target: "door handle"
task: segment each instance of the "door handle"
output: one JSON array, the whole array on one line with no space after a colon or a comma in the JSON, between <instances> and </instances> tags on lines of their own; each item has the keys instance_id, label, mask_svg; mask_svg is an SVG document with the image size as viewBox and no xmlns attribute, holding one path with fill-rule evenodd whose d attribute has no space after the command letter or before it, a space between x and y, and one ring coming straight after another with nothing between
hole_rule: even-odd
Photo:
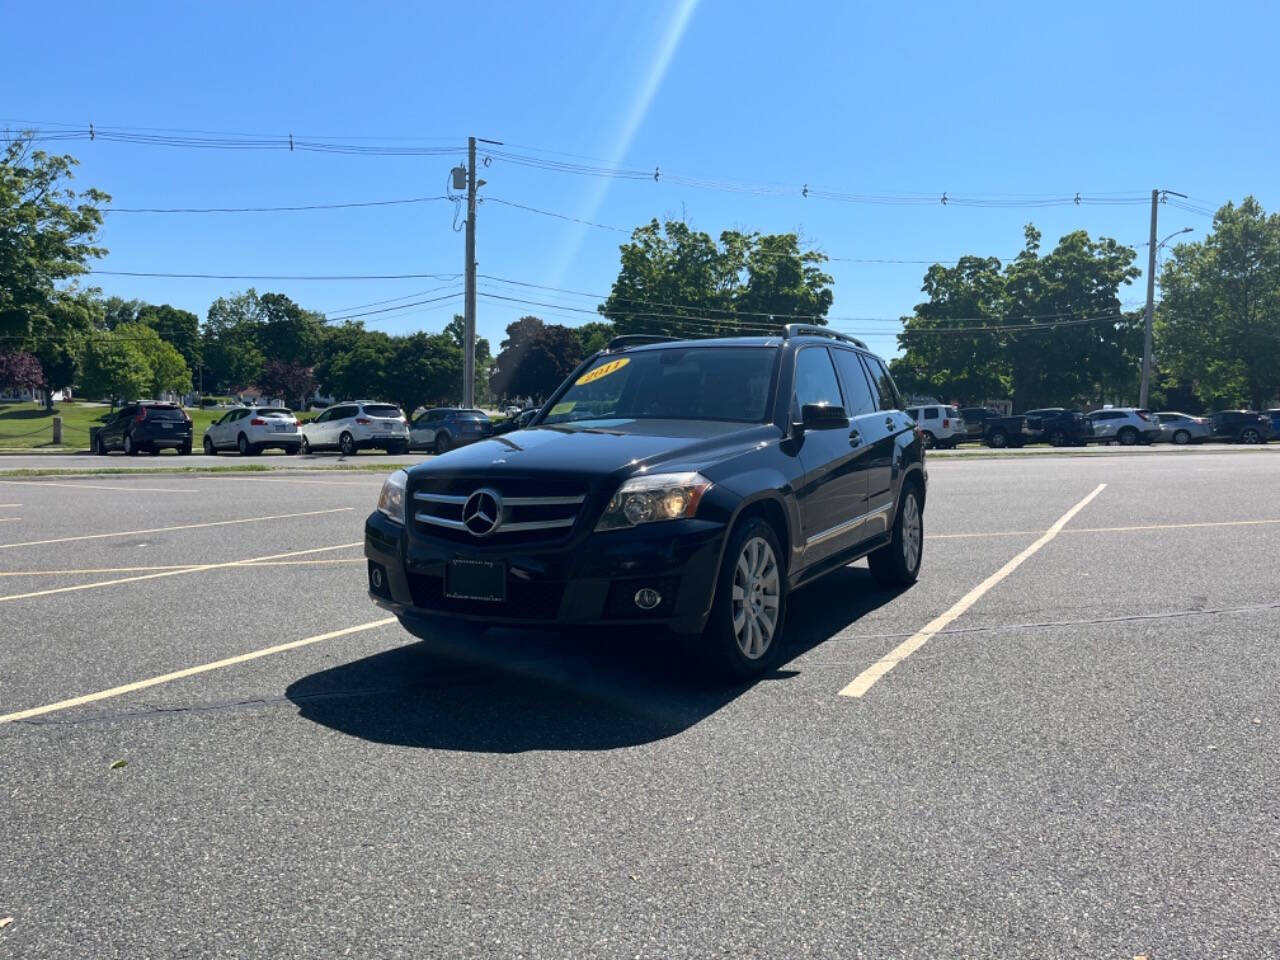
<instances>
[{"instance_id":1,"label":"door handle","mask_svg":"<svg viewBox=\"0 0 1280 960\"><path fill-rule=\"evenodd\" d=\"M895 424L892 417L886 417L885 423L887 428L891 430L895 429Z\"/></svg>"},{"instance_id":2,"label":"door handle","mask_svg":"<svg viewBox=\"0 0 1280 960\"><path fill-rule=\"evenodd\" d=\"M861 445L862 441L860 433L856 428L849 433L848 439L850 446L855 448Z\"/></svg>"}]
</instances>

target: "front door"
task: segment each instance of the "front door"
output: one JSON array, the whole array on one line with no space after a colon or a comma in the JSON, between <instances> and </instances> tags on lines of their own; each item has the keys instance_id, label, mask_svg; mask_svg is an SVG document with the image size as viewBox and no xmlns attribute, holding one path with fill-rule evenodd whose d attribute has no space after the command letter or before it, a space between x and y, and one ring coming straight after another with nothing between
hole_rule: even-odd
<instances>
[{"instance_id":1,"label":"front door","mask_svg":"<svg viewBox=\"0 0 1280 960\"><path fill-rule=\"evenodd\" d=\"M798 455L803 471L803 478L796 491L804 538L802 565L808 567L822 562L859 541L858 529L866 510L866 479L859 442L847 425L838 428L805 430L798 446ZM810 346L802 349L796 354L792 422L800 421L804 405L844 406L844 400L830 352L826 346Z\"/></svg>"},{"instance_id":2,"label":"front door","mask_svg":"<svg viewBox=\"0 0 1280 960\"><path fill-rule=\"evenodd\" d=\"M896 468L898 438L912 429L911 419L902 410L902 400L884 363L874 356L863 354L861 360L873 392L877 408L874 414L865 418L864 441L869 447L867 473L868 495L868 516L862 532L865 539L885 534L890 530L894 518L893 475Z\"/></svg>"}]
</instances>

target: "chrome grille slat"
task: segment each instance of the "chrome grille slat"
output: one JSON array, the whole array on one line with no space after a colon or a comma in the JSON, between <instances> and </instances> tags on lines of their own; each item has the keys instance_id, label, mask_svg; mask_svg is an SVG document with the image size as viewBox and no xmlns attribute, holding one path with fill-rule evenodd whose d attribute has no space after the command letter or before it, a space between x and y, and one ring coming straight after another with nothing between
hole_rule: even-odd
<instances>
[{"instance_id":1,"label":"chrome grille slat","mask_svg":"<svg viewBox=\"0 0 1280 960\"><path fill-rule=\"evenodd\" d=\"M442 526L451 529L463 531L467 531L467 527L461 521L457 521L422 513L417 513L414 518L420 522Z\"/></svg>"},{"instance_id":2,"label":"chrome grille slat","mask_svg":"<svg viewBox=\"0 0 1280 960\"><path fill-rule=\"evenodd\" d=\"M521 544L563 538L576 525L589 496L583 485L564 481L519 477L452 477L448 478L425 478L420 488L410 490L410 499L417 507L412 516L419 529L431 536L456 542L498 544L510 536L510 542ZM490 533L479 535L463 521L462 514L467 503L475 493L483 490L496 494L501 503L500 521Z\"/></svg>"},{"instance_id":3,"label":"chrome grille slat","mask_svg":"<svg viewBox=\"0 0 1280 960\"><path fill-rule=\"evenodd\" d=\"M418 491L413 494L414 499L426 502L438 503L456 505L464 505L469 496L438 494Z\"/></svg>"},{"instance_id":4,"label":"chrome grille slat","mask_svg":"<svg viewBox=\"0 0 1280 960\"><path fill-rule=\"evenodd\" d=\"M585 495L579 496L551 497L503 497L504 505L516 507L523 506L563 506L578 505L584 502ZM464 496L460 501L466 501Z\"/></svg>"},{"instance_id":5,"label":"chrome grille slat","mask_svg":"<svg viewBox=\"0 0 1280 960\"><path fill-rule=\"evenodd\" d=\"M499 536L505 532L530 531L570 527L575 523L577 517L570 517L561 519L541 521L505 522L495 532L494 536Z\"/></svg>"}]
</instances>

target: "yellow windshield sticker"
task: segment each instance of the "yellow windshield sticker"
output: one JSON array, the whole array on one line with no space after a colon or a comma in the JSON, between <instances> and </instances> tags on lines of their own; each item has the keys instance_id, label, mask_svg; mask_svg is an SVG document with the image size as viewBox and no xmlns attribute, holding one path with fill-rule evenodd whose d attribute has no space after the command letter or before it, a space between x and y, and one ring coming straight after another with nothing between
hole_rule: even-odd
<instances>
[{"instance_id":1,"label":"yellow windshield sticker","mask_svg":"<svg viewBox=\"0 0 1280 960\"><path fill-rule=\"evenodd\" d=\"M551 409L549 415L553 416L566 414L572 411L577 404L574 402L565 402L554 405Z\"/></svg>"},{"instance_id":2,"label":"yellow windshield sticker","mask_svg":"<svg viewBox=\"0 0 1280 960\"><path fill-rule=\"evenodd\" d=\"M574 386L582 386L596 381L612 374L629 364L629 358L619 358L592 369L577 380Z\"/></svg>"}]
</instances>

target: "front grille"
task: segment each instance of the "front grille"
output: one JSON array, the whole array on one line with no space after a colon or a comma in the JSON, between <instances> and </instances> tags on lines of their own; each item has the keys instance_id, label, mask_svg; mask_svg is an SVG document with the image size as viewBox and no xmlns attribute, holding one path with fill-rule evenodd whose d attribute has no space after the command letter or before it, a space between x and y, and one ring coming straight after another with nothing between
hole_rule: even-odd
<instances>
[{"instance_id":1,"label":"front grille","mask_svg":"<svg viewBox=\"0 0 1280 960\"><path fill-rule=\"evenodd\" d=\"M443 577L410 573L408 579L414 606L427 610L504 619L537 620L555 620L565 588L561 583L524 581L510 576L507 581L507 597L505 601L472 600L445 596Z\"/></svg>"},{"instance_id":2,"label":"front grille","mask_svg":"<svg viewBox=\"0 0 1280 960\"><path fill-rule=\"evenodd\" d=\"M461 543L514 544L564 539L569 536L586 500L587 488L581 483L522 479L470 478L425 479L414 485L410 496L416 529L429 536ZM477 491L488 491L495 495L499 507L494 516L494 501L487 499L475 503L479 516L467 515L467 502Z\"/></svg>"}]
</instances>

